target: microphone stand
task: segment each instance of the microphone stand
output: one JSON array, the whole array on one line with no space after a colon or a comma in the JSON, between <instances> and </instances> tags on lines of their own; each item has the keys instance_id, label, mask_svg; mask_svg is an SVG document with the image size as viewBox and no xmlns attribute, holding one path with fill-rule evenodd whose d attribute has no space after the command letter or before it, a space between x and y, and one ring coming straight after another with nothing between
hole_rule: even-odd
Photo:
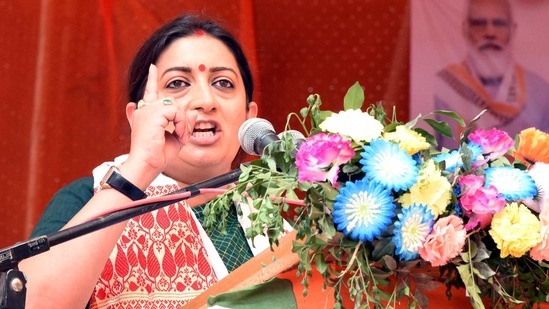
<instances>
[{"instance_id":1,"label":"microphone stand","mask_svg":"<svg viewBox=\"0 0 549 309\"><path fill-rule=\"evenodd\" d=\"M41 236L25 241L17 243L9 247L0 250L0 309L24 309L26 296L26 280L24 274L18 270L18 263L22 260L47 251L53 246L101 229L177 202L200 194L200 189L211 188L216 188L236 182L242 172L239 168L225 174L208 179L198 183L167 194L167 196L175 194L190 192L189 196L172 200L145 204L138 207L125 209L110 213L92 220L45 236Z\"/></svg>"}]
</instances>

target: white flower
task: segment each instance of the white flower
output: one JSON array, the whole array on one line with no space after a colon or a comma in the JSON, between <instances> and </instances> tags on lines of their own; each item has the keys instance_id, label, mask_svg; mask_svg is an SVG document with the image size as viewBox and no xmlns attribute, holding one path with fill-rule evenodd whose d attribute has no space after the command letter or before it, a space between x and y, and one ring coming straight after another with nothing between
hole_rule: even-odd
<instances>
[{"instance_id":1,"label":"white flower","mask_svg":"<svg viewBox=\"0 0 549 309\"><path fill-rule=\"evenodd\" d=\"M537 162L528 170L528 174L532 177L538 189L538 194L535 198L531 199L527 199L523 201L525 205L534 211L540 213L543 208L547 205L549 205L549 195L547 194L549 190L549 164Z\"/></svg>"},{"instance_id":2,"label":"white flower","mask_svg":"<svg viewBox=\"0 0 549 309\"><path fill-rule=\"evenodd\" d=\"M336 133L350 138L356 142L363 142L361 141L369 142L373 139L380 137L384 127L380 122L370 115L361 111L359 108L355 110L349 110L341 111L337 114L333 114L324 120L319 126L324 131L332 133Z\"/></svg>"}]
</instances>

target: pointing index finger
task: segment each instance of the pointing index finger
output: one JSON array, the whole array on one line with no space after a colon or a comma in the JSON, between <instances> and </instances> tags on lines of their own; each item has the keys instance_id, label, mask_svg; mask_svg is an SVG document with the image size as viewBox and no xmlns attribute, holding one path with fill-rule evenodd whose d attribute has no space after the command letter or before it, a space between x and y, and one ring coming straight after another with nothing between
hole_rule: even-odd
<instances>
[{"instance_id":1,"label":"pointing index finger","mask_svg":"<svg viewBox=\"0 0 549 309\"><path fill-rule=\"evenodd\" d=\"M158 72L157 67L153 64L151 64L149 68L148 77L147 82L145 88L143 100L146 102L152 102L158 99Z\"/></svg>"}]
</instances>

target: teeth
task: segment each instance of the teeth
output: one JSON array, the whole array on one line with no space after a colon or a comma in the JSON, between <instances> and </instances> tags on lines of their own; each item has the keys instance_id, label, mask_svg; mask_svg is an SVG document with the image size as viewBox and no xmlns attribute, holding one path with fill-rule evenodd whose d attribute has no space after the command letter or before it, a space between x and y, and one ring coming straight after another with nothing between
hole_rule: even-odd
<instances>
[{"instance_id":1,"label":"teeth","mask_svg":"<svg viewBox=\"0 0 549 309\"><path fill-rule=\"evenodd\" d=\"M209 137L214 136L216 132L216 128L215 123L209 122L197 122L194 127L192 135L194 137L201 138L205 138Z\"/></svg>"},{"instance_id":2,"label":"teeth","mask_svg":"<svg viewBox=\"0 0 549 309\"><path fill-rule=\"evenodd\" d=\"M195 137L201 138L205 137L209 137L214 135L215 134L211 131L198 132L194 131L196 132L193 132L192 136Z\"/></svg>"},{"instance_id":3,"label":"teeth","mask_svg":"<svg viewBox=\"0 0 549 309\"><path fill-rule=\"evenodd\" d=\"M197 123L194 128L196 131L196 129L203 130L213 129L215 126L213 124L209 123L201 122L202 123Z\"/></svg>"}]
</instances>

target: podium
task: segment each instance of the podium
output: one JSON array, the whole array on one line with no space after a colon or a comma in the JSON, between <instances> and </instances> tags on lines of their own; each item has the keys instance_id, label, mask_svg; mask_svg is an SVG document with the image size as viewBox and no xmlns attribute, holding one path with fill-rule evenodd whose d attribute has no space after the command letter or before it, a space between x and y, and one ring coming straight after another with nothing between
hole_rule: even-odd
<instances>
[{"instance_id":1,"label":"podium","mask_svg":"<svg viewBox=\"0 0 549 309\"><path fill-rule=\"evenodd\" d=\"M281 239L278 246L272 248L273 250L267 249L238 268L221 280L179 309L188 309L207 308L209 297L224 293L233 292L263 284L272 280L283 280L291 284L296 308L333 308L334 304L333 289L322 289L323 279L319 273L315 271L309 281L308 296L304 297L302 294L304 288L301 284L301 280L296 274L297 271L295 267L299 261L296 253L292 253L292 246L297 231L293 230ZM348 302L344 304L344 308L352 308L352 303L348 298Z\"/></svg>"},{"instance_id":2,"label":"podium","mask_svg":"<svg viewBox=\"0 0 549 309\"><path fill-rule=\"evenodd\" d=\"M332 288L323 289L324 278L313 268L313 275L309 280L308 295L303 297L304 288L301 284L301 277L297 277L295 267L299 261L297 255L291 251L296 232L294 230L280 240L279 246L273 247L273 251L267 249L260 254L250 260L179 309L187 309L208 308L208 299L221 294L244 290L253 286L260 285L273 279L285 280L291 284L295 304L293 308L333 308L335 302ZM429 300L429 308L472 308L470 300L466 295L465 289L453 289L453 296L450 301L446 294L446 287L442 286L432 291L425 293ZM348 295L342 291L343 303L342 308L354 308L354 304ZM404 299L396 304L395 308L408 308L408 301ZM278 308L275 303L270 308ZM549 309L549 305L540 307ZM285 309L291 309L291 307L285 307ZM485 303L487 309L489 304Z\"/></svg>"},{"instance_id":3,"label":"podium","mask_svg":"<svg viewBox=\"0 0 549 309\"><path fill-rule=\"evenodd\" d=\"M292 231L280 240L279 246L273 247L273 250L267 249L250 260L179 309L187 309L208 308L208 299L224 293L229 293L249 288L256 285L260 285L274 279L285 280L291 283L294 304L292 308L334 308L334 292L332 288L323 289L324 278L313 268L313 276L309 280L308 295L303 297L304 288L301 283L301 277L296 276L298 260L297 254L292 252L292 246L297 231ZM465 289L453 289L451 300L446 294L446 286L442 285L434 290L424 292L429 301L428 308L464 309L473 307ZM341 308L354 308L354 303L346 292L342 291L343 304ZM396 309L409 309L408 300L404 299L394 305ZM273 309L282 307L276 305L286 304L278 299L277 303L272 303L268 308ZM535 308L549 309L549 303L537 304ZM484 308L490 308L489 300L484 300ZM283 309L291 309L292 307L284 306Z\"/></svg>"}]
</instances>

